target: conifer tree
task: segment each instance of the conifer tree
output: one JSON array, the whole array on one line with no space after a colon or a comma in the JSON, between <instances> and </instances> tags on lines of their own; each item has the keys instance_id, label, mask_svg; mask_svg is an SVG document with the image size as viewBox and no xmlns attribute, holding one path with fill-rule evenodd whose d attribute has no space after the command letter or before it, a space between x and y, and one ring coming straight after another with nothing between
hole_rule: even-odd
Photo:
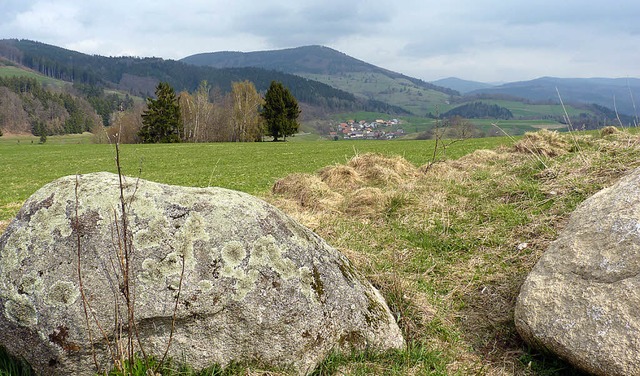
<instances>
[{"instance_id":1,"label":"conifer tree","mask_svg":"<svg viewBox=\"0 0 640 376\"><path fill-rule=\"evenodd\" d=\"M142 126L138 134L142 143L173 143L181 141L182 122L180 112L180 108L178 100L174 90L168 83L160 82L156 88L155 95L157 99L147 98L147 108L142 115Z\"/></svg>"},{"instance_id":2,"label":"conifer tree","mask_svg":"<svg viewBox=\"0 0 640 376\"><path fill-rule=\"evenodd\" d=\"M282 83L276 81L272 81L270 86L265 95L265 102L261 115L265 121L265 128L268 135L272 136L274 141L278 141L278 138L282 137L286 140L286 136L291 136L297 132L299 127L298 118L301 112L298 105L297 101L293 96L288 89L284 87Z\"/></svg>"}]
</instances>

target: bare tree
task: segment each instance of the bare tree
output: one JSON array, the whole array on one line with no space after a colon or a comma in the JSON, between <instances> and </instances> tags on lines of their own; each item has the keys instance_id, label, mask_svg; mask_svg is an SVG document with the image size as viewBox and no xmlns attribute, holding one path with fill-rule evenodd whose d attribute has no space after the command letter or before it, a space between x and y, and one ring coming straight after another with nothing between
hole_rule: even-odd
<instances>
[{"instance_id":1,"label":"bare tree","mask_svg":"<svg viewBox=\"0 0 640 376\"><path fill-rule=\"evenodd\" d=\"M233 111L232 115L233 129L233 141L247 142L248 141L260 141L263 133L262 123L262 119L259 114L259 110L264 101L251 81L246 80L242 82L233 82L231 95L233 103Z\"/></svg>"},{"instance_id":2,"label":"bare tree","mask_svg":"<svg viewBox=\"0 0 640 376\"><path fill-rule=\"evenodd\" d=\"M179 98L183 122L184 122L182 140L188 142L198 142L207 141L205 136L207 127L210 126L211 119L213 112L213 105L209 100L211 88L207 81L202 81L196 91L192 94L185 92L180 93L180 98Z\"/></svg>"}]
</instances>

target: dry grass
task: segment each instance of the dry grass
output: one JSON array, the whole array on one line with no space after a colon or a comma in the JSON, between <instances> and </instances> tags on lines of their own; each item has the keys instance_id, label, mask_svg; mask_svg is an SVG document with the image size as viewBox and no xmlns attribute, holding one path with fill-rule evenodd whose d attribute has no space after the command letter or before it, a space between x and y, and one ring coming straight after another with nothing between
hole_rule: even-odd
<instances>
[{"instance_id":1,"label":"dry grass","mask_svg":"<svg viewBox=\"0 0 640 376\"><path fill-rule=\"evenodd\" d=\"M9 220L0 220L0 234L2 234L9 224Z\"/></svg>"},{"instance_id":2,"label":"dry grass","mask_svg":"<svg viewBox=\"0 0 640 376\"><path fill-rule=\"evenodd\" d=\"M341 201L342 195L331 190L328 185L315 175L305 174L293 174L276 181L272 189L272 193L286 197L293 200L303 208L313 210L325 210L334 208Z\"/></svg>"},{"instance_id":3,"label":"dry grass","mask_svg":"<svg viewBox=\"0 0 640 376\"><path fill-rule=\"evenodd\" d=\"M357 155L350 160L346 165L352 168L370 185L383 184L381 185L398 184L408 179L414 178L418 176L418 169L401 156L391 157L387 157L379 154L371 153L364 154Z\"/></svg>"},{"instance_id":4,"label":"dry grass","mask_svg":"<svg viewBox=\"0 0 640 376\"><path fill-rule=\"evenodd\" d=\"M617 133L618 133L618 129L616 127L612 126L608 126L601 129L600 132L601 137L603 137Z\"/></svg>"},{"instance_id":5,"label":"dry grass","mask_svg":"<svg viewBox=\"0 0 640 376\"><path fill-rule=\"evenodd\" d=\"M457 160L442 161L427 168L417 168L400 157L389 158L376 155L358 155L344 166L331 166L320 171L318 180L342 199L339 204L323 210L324 204L291 204L292 199L275 194L270 199L306 224L339 249L379 288L388 301L409 341L438 350L446 365L442 374L519 375L553 374L549 366L570 371L567 365L534 352L529 353L517 334L513 322L513 310L520 286L529 271L561 229L572 210L583 200L640 164L640 151L638 137L625 131L576 138L580 152L575 152L575 143L569 135L544 130L526 136L512 147L495 150L479 150ZM406 365L399 374L420 374L424 369ZM384 364L371 368L375 374L389 365ZM304 198L327 197L327 193Z\"/></svg>"},{"instance_id":6,"label":"dry grass","mask_svg":"<svg viewBox=\"0 0 640 376\"><path fill-rule=\"evenodd\" d=\"M318 174L321 180L327 184L332 189L338 191L347 191L354 190L364 185L364 181L358 172L353 167L345 165L335 165L326 167L318 171Z\"/></svg>"},{"instance_id":7,"label":"dry grass","mask_svg":"<svg viewBox=\"0 0 640 376\"><path fill-rule=\"evenodd\" d=\"M542 130L534 133L529 132L518 142L514 146L515 151L523 153L531 153L546 157L554 157L566 154L571 150L571 144L567 139L557 131Z\"/></svg>"}]
</instances>

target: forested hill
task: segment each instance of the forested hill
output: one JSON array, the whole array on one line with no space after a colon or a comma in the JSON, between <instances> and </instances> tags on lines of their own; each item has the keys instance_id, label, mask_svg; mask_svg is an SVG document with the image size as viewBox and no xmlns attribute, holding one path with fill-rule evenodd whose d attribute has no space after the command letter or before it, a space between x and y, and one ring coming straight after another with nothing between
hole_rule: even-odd
<instances>
[{"instance_id":1,"label":"forested hill","mask_svg":"<svg viewBox=\"0 0 640 376\"><path fill-rule=\"evenodd\" d=\"M616 109L619 113L637 117L640 113L635 102L640 96L640 79L636 78L568 78L542 77L533 80L508 83L498 86L471 91L468 95L504 95L522 98L539 103L559 103L559 95L565 103L576 103L595 104L612 109Z\"/></svg>"},{"instance_id":2,"label":"forested hill","mask_svg":"<svg viewBox=\"0 0 640 376\"><path fill-rule=\"evenodd\" d=\"M198 54L183 58L181 61L201 66L209 66L221 68L238 67L256 67L281 71L325 83L335 88L349 92L360 98L381 100L392 105L399 106L410 112L421 116L440 105L446 105L452 97L461 95L457 91L439 86L367 63L330 48L321 46L306 46L291 49L251 52L218 52Z\"/></svg>"},{"instance_id":3,"label":"forested hill","mask_svg":"<svg viewBox=\"0 0 640 376\"><path fill-rule=\"evenodd\" d=\"M177 91L194 91L203 80L225 92L230 90L232 82L247 80L253 82L258 91L265 91L273 80L282 82L299 101L329 112L362 110L400 114L407 113L402 108L378 101L359 98L348 92L334 88L323 83L278 71L259 68L219 68L196 66L177 61L158 58L116 57L108 57L85 54L29 40L5 39L0 41L0 56L50 77L72 82L123 90L135 95L151 96L158 82L163 81L168 82Z\"/></svg>"},{"instance_id":4,"label":"forested hill","mask_svg":"<svg viewBox=\"0 0 640 376\"><path fill-rule=\"evenodd\" d=\"M231 52L227 51L221 52L203 53L185 57L180 61L200 66L208 66L220 68L257 67L301 75L309 74L316 75L337 75L349 73L378 73L394 79L400 79L409 81L416 85L426 89L438 91L450 95L460 95L454 90L432 84L416 78L411 77L379 67L354 58L328 47L317 45L278 50L247 52Z\"/></svg>"}]
</instances>

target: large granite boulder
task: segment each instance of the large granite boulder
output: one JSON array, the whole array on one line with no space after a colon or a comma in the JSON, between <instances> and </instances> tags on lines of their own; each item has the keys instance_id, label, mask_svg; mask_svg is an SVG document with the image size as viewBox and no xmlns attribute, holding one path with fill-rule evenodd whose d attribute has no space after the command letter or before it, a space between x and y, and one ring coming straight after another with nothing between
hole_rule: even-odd
<instances>
[{"instance_id":1,"label":"large granite boulder","mask_svg":"<svg viewBox=\"0 0 640 376\"><path fill-rule=\"evenodd\" d=\"M130 295L135 301L135 328L146 353L162 357L174 322L175 328L169 356L197 367L248 361L288 368L295 374L307 374L333 349L366 348L383 350L402 347L405 342L382 296L355 271L348 259L312 232L264 201L243 193L217 188L194 188L171 186L126 177L124 187L127 227L132 246L129 266L131 273ZM96 173L61 178L45 186L30 197L0 239L0 344L13 354L25 358L37 372L47 374L94 374L93 346L101 367L108 368L110 360L104 336L112 343L118 330L126 332L125 322L127 315L118 255L124 232L119 198L120 190L118 176L110 173ZM172 315L177 300L176 320ZM81 291L78 268L82 278Z\"/></svg>"},{"instance_id":2,"label":"large granite boulder","mask_svg":"<svg viewBox=\"0 0 640 376\"><path fill-rule=\"evenodd\" d=\"M515 309L515 324L522 337L533 346L552 352L579 368L597 375L640 375L640 170L636 170L613 186L599 192L582 203L571 216L567 226L538 262L523 284Z\"/></svg>"}]
</instances>

